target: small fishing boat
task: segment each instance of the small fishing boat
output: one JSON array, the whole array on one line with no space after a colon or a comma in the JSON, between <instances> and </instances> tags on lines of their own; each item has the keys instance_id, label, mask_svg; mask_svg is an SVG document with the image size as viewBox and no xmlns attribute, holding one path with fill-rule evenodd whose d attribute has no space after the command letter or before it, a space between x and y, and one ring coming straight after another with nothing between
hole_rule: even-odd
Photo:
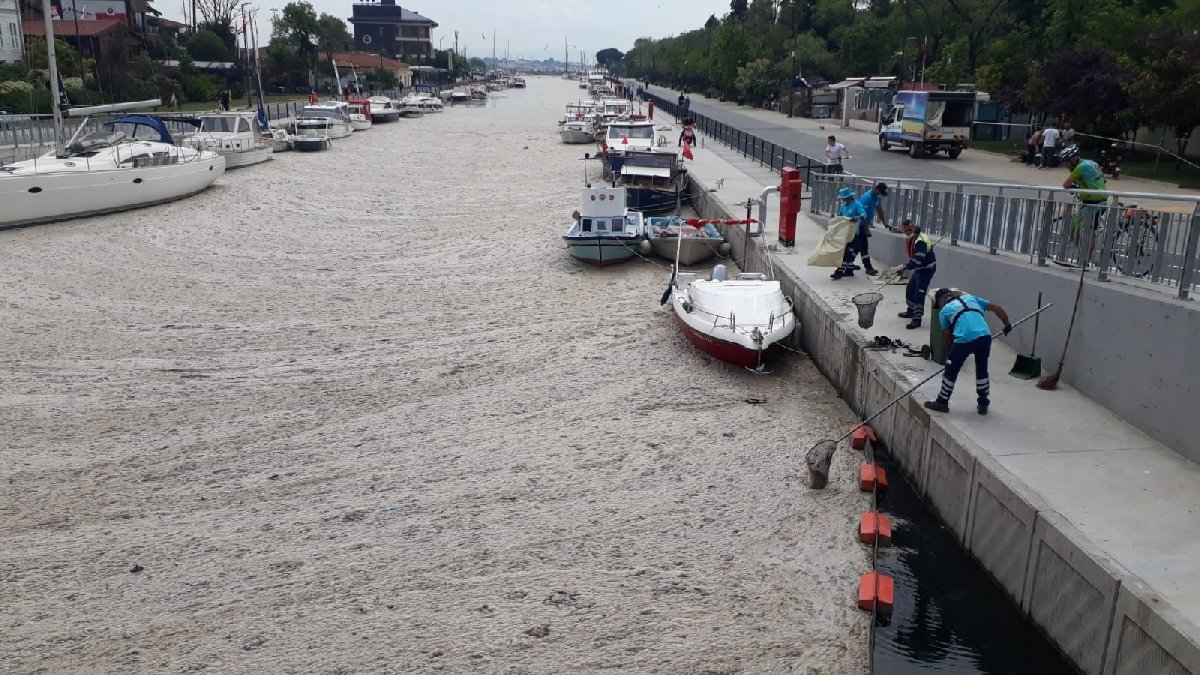
<instances>
[{"instance_id":1,"label":"small fishing boat","mask_svg":"<svg viewBox=\"0 0 1200 675\"><path fill-rule=\"evenodd\" d=\"M649 214L665 213L674 209L683 191L686 172L673 148L662 147L649 150L626 150L623 154L610 153L606 161L606 178L616 186L626 188L628 198L627 207Z\"/></svg>"},{"instance_id":2,"label":"small fishing boat","mask_svg":"<svg viewBox=\"0 0 1200 675\"><path fill-rule=\"evenodd\" d=\"M371 103L365 99L351 99L347 101L347 110L353 131L365 131L371 128L373 121L370 112Z\"/></svg>"},{"instance_id":3,"label":"small fishing boat","mask_svg":"<svg viewBox=\"0 0 1200 675\"><path fill-rule=\"evenodd\" d=\"M394 106L392 99L385 96L372 96L367 99L369 103L370 111L370 115L373 122L380 123L396 122L401 115L401 111Z\"/></svg>"},{"instance_id":4,"label":"small fishing boat","mask_svg":"<svg viewBox=\"0 0 1200 675\"><path fill-rule=\"evenodd\" d=\"M655 254L668 260L676 260L681 265L692 265L710 258L718 254L727 256L731 250L731 246L712 222L693 219L682 219L676 216L658 216L646 218L646 235Z\"/></svg>"},{"instance_id":5,"label":"small fishing boat","mask_svg":"<svg viewBox=\"0 0 1200 675\"><path fill-rule=\"evenodd\" d=\"M622 262L640 254L645 255L649 253L649 245L643 236L644 222L642 214L624 207L626 197L624 188L593 187L587 186L582 189L581 206L573 215L574 221L563 236L569 255L585 263L595 265L606 265Z\"/></svg>"},{"instance_id":6,"label":"small fishing boat","mask_svg":"<svg viewBox=\"0 0 1200 675\"><path fill-rule=\"evenodd\" d=\"M526 88L526 80L522 77L513 77L511 81L511 86L514 88Z\"/></svg>"},{"instance_id":7,"label":"small fishing boat","mask_svg":"<svg viewBox=\"0 0 1200 675\"><path fill-rule=\"evenodd\" d=\"M469 102L472 98L470 92L460 89L456 89L448 93L448 99L450 103L455 104Z\"/></svg>"},{"instance_id":8,"label":"small fishing boat","mask_svg":"<svg viewBox=\"0 0 1200 675\"><path fill-rule=\"evenodd\" d=\"M725 266L718 263L707 277L687 272L675 272L669 287L669 297L679 328L694 346L718 359L761 372L764 364L780 341L788 337L796 326L791 300L784 296L778 281L768 279L762 273L741 273L729 280Z\"/></svg>"},{"instance_id":9,"label":"small fishing boat","mask_svg":"<svg viewBox=\"0 0 1200 675\"><path fill-rule=\"evenodd\" d=\"M419 117L425 114L427 110L427 99L422 95L414 93L410 93L395 104L402 117Z\"/></svg>"},{"instance_id":10,"label":"small fishing boat","mask_svg":"<svg viewBox=\"0 0 1200 675\"><path fill-rule=\"evenodd\" d=\"M595 130L593 124L593 118L587 117L579 117L581 118L566 120L562 122L559 130L560 137L563 143L572 144L586 144L595 142L594 138Z\"/></svg>"}]
</instances>

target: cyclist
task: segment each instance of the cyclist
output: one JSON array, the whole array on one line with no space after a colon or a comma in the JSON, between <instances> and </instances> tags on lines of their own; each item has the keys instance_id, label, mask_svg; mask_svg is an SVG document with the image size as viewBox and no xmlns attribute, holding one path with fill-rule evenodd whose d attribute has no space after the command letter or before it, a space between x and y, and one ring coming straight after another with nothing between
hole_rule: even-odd
<instances>
[{"instance_id":1,"label":"cyclist","mask_svg":"<svg viewBox=\"0 0 1200 675\"><path fill-rule=\"evenodd\" d=\"M1107 190L1107 184L1102 172L1096 162L1081 158L1078 145L1069 145L1059 153L1059 161L1071 171L1062 186L1067 189ZM1074 246L1078 247L1080 243L1080 234L1084 225L1090 223L1093 233L1090 239L1090 247L1085 264L1089 261L1096 244L1094 232L1098 230L1103 212L1107 205L1108 197L1103 195L1083 194L1075 196L1082 205L1071 221L1070 240Z\"/></svg>"}]
</instances>

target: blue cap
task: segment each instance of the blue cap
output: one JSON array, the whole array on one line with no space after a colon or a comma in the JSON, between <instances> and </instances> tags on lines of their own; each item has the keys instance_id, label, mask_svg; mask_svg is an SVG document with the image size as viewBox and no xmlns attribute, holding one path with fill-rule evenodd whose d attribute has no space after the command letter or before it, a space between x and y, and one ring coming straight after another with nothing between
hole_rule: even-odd
<instances>
[{"instance_id":1,"label":"blue cap","mask_svg":"<svg viewBox=\"0 0 1200 675\"><path fill-rule=\"evenodd\" d=\"M855 191L852 188L846 187L839 190L837 197L839 200L856 197Z\"/></svg>"}]
</instances>

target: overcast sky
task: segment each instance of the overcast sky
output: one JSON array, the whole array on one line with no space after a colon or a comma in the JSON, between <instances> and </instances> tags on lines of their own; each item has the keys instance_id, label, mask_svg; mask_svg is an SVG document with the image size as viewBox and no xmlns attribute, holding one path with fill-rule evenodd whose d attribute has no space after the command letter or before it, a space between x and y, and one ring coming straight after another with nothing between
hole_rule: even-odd
<instances>
[{"instance_id":1,"label":"overcast sky","mask_svg":"<svg viewBox=\"0 0 1200 675\"><path fill-rule=\"evenodd\" d=\"M469 56L491 56L493 28L495 32L497 56L502 57L507 40L511 56L538 59L552 57L562 60L564 53L564 38L575 47L571 49L571 61L576 62L582 49L591 61L597 51L611 46L626 52L638 37L661 38L701 27L709 15L720 17L729 11L729 0L410 0L398 0L397 4L430 18L438 24L433 40L435 47L449 48L453 43L455 30L459 31L459 48ZM271 9L283 7L287 0L257 0L260 44L269 42ZM310 0L319 13L328 13L345 20L353 14L350 0ZM182 11L176 0L158 1L155 6L170 18L182 19Z\"/></svg>"}]
</instances>

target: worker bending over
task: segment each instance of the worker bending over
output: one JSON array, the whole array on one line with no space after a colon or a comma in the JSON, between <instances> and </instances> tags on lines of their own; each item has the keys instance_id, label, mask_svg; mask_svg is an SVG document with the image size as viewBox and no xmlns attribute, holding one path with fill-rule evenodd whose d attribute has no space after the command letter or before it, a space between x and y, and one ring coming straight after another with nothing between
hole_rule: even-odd
<instances>
[{"instance_id":1,"label":"worker bending over","mask_svg":"<svg viewBox=\"0 0 1200 675\"><path fill-rule=\"evenodd\" d=\"M958 374L967 356L974 355L976 367L977 412L982 416L988 413L990 388L988 365L992 340L990 331L984 315L984 311L991 311L1004 323L1003 334L1008 335L1012 329L1008 315L1003 308L982 298L942 287L936 292L934 303L938 309L946 356L944 373L939 394L935 400L925 402L924 407L939 412L949 412L948 404L953 392Z\"/></svg>"},{"instance_id":2,"label":"worker bending over","mask_svg":"<svg viewBox=\"0 0 1200 675\"><path fill-rule=\"evenodd\" d=\"M867 214L862 204L857 200L857 196L852 188L847 187L839 190L837 197L842 204L839 208L837 215L848 219L854 223L855 231L855 236L847 243L841 264L830 277L835 280L853 276L853 263L858 253L859 234L866 226ZM863 257L869 274L874 274L875 270L870 265L869 257Z\"/></svg>"}]
</instances>

